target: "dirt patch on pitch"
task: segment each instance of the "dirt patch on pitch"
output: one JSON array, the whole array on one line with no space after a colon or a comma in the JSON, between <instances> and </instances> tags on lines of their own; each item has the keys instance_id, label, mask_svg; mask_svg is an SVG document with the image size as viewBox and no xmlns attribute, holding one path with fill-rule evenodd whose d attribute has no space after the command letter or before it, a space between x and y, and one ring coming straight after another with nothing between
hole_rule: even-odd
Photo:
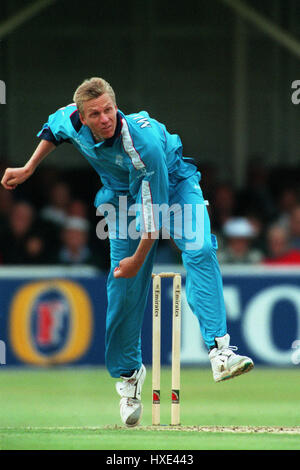
<instances>
[{"instance_id":1,"label":"dirt patch on pitch","mask_svg":"<svg viewBox=\"0 0 300 470\"><path fill-rule=\"evenodd\" d=\"M53 432L62 431L60 432L78 431L97 432L105 430L119 430L126 431L124 430L137 431L151 431L162 432L166 431L179 432L217 433L258 433L281 434L287 434L300 435L300 426L291 427L277 426L178 426L164 425L152 426L154 425L144 426L129 427L118 425L108 425L106 426L67 426L49 427L45 426L41 427L32 427L30 426L17 428L9 427L0 428L0 431L21 431L19 430L34 432Z\"/></svg>"},{"instance_id":2,"label":"dirt patch on pitch","mask_svg":"<svg viewBox=\"0 0 300 470\"><path fill-rule=\"evenodd\" d=\"M181 431L205 433L265 433L288 434L300 434L300 426L294 427L266 426L267 427L255 426L167 426L162 425L158 426L140 426L131 429L134 429L158 431Z\"/></svg>"}]
</instances>

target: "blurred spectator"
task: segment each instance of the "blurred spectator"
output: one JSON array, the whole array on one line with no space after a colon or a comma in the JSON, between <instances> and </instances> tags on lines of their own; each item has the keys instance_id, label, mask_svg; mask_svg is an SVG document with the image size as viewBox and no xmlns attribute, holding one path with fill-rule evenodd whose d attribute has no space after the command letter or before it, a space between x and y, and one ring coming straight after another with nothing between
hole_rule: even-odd
<instances>
[{"instance_id":1,"label":"blurred spectator","mask_svg":"<svg viewBox=\"0 0 300 470\"><path fill-rule=\"evenodd\" d=\"M279 225L273 225L268 229L267 234L267 250L268 256L263 260L264 264L289 264L287 265L296 264L300 264L300 250L294 249L290 247L289 242L289 236L287 229Z\"/></svg>"},{"instance_id":2,"label":"blurred spectator","mask_svg":"<svg viewBox=\"0 0 300 470\"><path fill-rule=\"evenodd\" d=\"M63 226L65 222L67 215L68 209L71 201L70 190L69 186L63 182L57 182L50 191L49 199L49 203L46 207L42 209L40 214L42 219L53 223L59 226Z\"/></svg>"},{"instance_id":3,"label":"blurred spectator","mask_svg":"<svg viewBox=\"0 0 300 470\"><path fill-rule=\"evenodd\" d=\"M92 265L101 269L105 269L106 267L105 262L98 251L94 250L92 251L89 245L89 223L87 219L80 217L69 216L66 220L62 232L62 242L63 244L58 254L58 262L67 265L78 265L83 264Z\"/></svg>"},{"instance_id":4,"label":"blurred spectator","mask_svg":"<svg viewBox=\"0 0 300 470\"><path fill-rule=\"evenodd\" d=\"M269 171L265 166L263 157L259 156L252 156L247 169L247 177L246 186L239 192L238 197L239 206L238 209L241 214L250 211L257 211L258 207L265 221L269 222L275 217L277 212L276 209L273 196L270 190L269 177Z\"/></svg>"},{"instance_id":5,"label":"blurred spectator","mask_svg":"<svg viewBox=\"0 0 300 470\"><path fill-rule=\"evenodd\" d=\"M242 217L230 218L224 225L223 230L226 242L224 249L218 250L218 257L220 264L232 264L245 263L250 264L259 263L262 259L263 255L259 250L251 248L252 242L256 235L255 230L247 218Z\"/></svg>"},{"instance_id":6,"label":"blurred spectator","mask_svg":"<svg viewBox=\"0 0 300 470\"><path fill-rule=\"evenodd\" d=\"M290 243L291 247L296 249L300 249L300 205L296 205L292 210L290 216L289 224L290 238Z\"/></svg>"},{"instance_id":7,"label":"blurred spectator","mask_svg":"<svg viewBox=\"0 0 300 470\"><path fill-rule=\"evenodd\" d=\"M67 212L68 216L76 217L80 217L85 219L88 218L88 209L86 203L78 199L74 199L76 200L71 201L68 207L68 208Z\"/></svg>"},{"instance_id":8,"label":"blurred spectator","mask_svg":"<svg viewBox=\"0 0 300 470\"><path fill-rule=\"evenodd\" d=\"M32 178L34 189L39 196L39 200L40 206L45 206L49 201L49 195L51 191L55 184L65 179L65 174L62 174L58 168L51 166L41 166L38 172L34 173L31 178Z\"/></svg>"},{"instance_id":9,"label":"blurred spectator","mask_svg":"<svg viewBox=\"0 0 300 470\"><path fill-rule=\"evenodd\" d=\"M62 232L62 239L63 245L59 252L59 261L66 264L87 264L91 261L92 255L90 250L88 246L88 242L89 224L87 220L79 217L67 217L65 221Z\"/></svg>"},{"instance_id":10,"label":"blurred spectator","mask_svg":"<svg viewBox=\"0 0 300 470\"><path fill-rule=\"evenodd\" d=\"M210 204L209 208L210 212L211 223L213 232L221 232L223 226L234 214L236 202L235 197L235 192L231 184L225 182L220 184L216 187L213 199ZM210 205L212 208L210 211Z\"/></svg>"},{"instance_id":11,"label":"blurred spectator","mask_svg":"<svg viewBox=\"0 0 300 470\"><path fill-rule=\"evenodd\" d=\"M245 212L244 216L250 223L254 229L255 233L251 245L252 249L258 249L261 253L266 254L266 239L265 234L266 226L266 222L261 214L260 215L257 209L256 211Z\"/></svg>"},{"instance_id":12,"label":"blurred spectator","mask_svg":"<svg viewBox=\"0 0 300 470\"><path fill-rule=\"evenodd\" d=\"M279 211L278 223L287 228L289 227L290 216L292 211L299 203L299 196L297 190L294 188L284 188L280 193L278 203L278 213Z\"/></svg>"},{"instance_id":13,"label":"blurred spectator","mask_svg":"<svg viewBox=\"0 0 300 470\"><path fill-rule=\"evenodd\" d=\"M47 237L43 225L39 223L35 216L35 210L28 202L18 202L11 208L7 223L2 230L0 238L0 247L2 262L5 264L41 264L51 262L51 251L46 243Z\"/></svg>"}]
</instances>

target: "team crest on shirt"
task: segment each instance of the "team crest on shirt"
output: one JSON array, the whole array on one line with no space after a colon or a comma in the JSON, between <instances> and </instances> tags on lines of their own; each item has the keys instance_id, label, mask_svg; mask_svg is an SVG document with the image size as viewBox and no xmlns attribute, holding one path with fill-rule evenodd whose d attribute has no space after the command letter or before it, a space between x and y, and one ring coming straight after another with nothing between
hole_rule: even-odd
<instances>
[{"instance_id":1,"label":"team crest on shirt","mask_svg":"<svg viewBox=\"0 0 300 470\"><path fill-rule=\"evenodd\" d=\"M115 161L116 165L121 166L122 168L123 164L123 157L122 155L118 155L115 157Z\"/></svg>"}]
</instances>

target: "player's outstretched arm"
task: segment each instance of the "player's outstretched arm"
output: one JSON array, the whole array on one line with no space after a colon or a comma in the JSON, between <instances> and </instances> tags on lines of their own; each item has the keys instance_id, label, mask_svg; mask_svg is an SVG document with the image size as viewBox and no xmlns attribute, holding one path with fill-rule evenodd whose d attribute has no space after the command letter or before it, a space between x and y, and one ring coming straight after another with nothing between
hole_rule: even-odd
<instances>
[{"instance_id":1,"label":"player's outstretched arm","mask_svg":"<svg viewBox=\"0 0 300 470\"><path fill-rule=\"evenodd\" d=\"M27 180L34 172L36 168L43 159L57 147L51 142L45 140L41 140L35 151L27 163L23 167L15 168L7 168L2 178L1 183L5 189L11 190L16 188L20 184Z\"/></svg>"}]
</instances>

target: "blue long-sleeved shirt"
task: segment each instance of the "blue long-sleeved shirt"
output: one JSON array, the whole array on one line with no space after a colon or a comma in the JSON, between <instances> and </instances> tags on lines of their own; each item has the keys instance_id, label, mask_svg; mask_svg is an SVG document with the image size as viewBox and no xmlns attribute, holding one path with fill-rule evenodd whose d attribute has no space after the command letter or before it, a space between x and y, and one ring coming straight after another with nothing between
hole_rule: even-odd
<instances>
[{"instance_id":1,"label":"blue long-sleeved shirt","mask_svg":"<svg viewBox=\"0 0 300 470\"><path fill-rule=\"evenodd\" d=\"M52 142L57 146L64 142L70 142L77 148L98 173L102 182L105 187L114 191L128 191L136 202L143 205L146 232L155 230L152 208L154 204L160 205L168 203L169 191L169 183L173 184L198 172L196 166L184 160L182 156L182 144L178 135L169 133L163 124L150 117L146 111L125 115L118 109L117 116L117 124L114 136L101 142L96 143L89 128L81 123L76 105L72 103L50 115L48 121L38 134L39 138Z\"/></svg>"}]
</instances>

